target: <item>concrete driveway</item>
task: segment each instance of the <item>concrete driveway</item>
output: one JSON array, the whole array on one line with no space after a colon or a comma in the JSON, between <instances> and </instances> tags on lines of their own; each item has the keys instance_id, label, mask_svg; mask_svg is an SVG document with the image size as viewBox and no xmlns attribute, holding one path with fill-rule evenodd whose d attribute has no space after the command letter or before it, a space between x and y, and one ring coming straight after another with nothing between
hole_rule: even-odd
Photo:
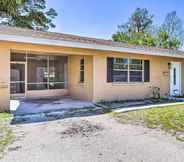
<instances>
[{"instance_id":1,"label":"concrete driveway","mask_svg":"<svg viewBox=\"0 0 184 162\"><path fill-rule=\"evenodd\" d=\"M14 125L12 126L17 136L15 142L9 147L9 151L1 161L2 162L182 162L184 158L184 143L178 141L173 137L167 135L162 132L141 127L142 126L124 125L119 123L113 119L108 115L97 115L85 117L77 117L54 121L45 122L20 125Z\"/></svg>"}]
</instances>

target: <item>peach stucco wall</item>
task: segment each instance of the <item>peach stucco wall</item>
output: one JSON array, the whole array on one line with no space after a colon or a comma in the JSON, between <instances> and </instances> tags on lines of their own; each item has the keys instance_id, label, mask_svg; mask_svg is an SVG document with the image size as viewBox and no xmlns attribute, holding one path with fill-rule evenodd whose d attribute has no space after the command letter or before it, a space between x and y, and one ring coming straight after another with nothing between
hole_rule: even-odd
<instances>
[{"instance_id":1,"label":"peach stucco wall","mask_svg":"<svg viewBox=\"0 0 184 162\"><path fill-rule=\"evenodd\" d=\"M69 56L69 76L68 81L69 79L69 86L68 84L70 94L73 98L87 100L92 101L93 99L93 56ZM80 59L81 59L84 58L84 83L80 83Z\"/></svg>"},{"instance_id":2,"label":"peach stucco wall","mask_svg":"<svg viewBox=\"0 0 184 162\"><path fill-rule=\"evenodd\" d=\"M170 87L170 71L168 67L168 63L172 61L177 61L181 62L181 59L172 58L166 57L159 57L133 54L113 53L107 52L105 53L100 55L96 54L94 57L94 71L93 96L93 100L95 101L106 100L118 100L135 99L139 99L148 97L152 97L152 91L150 87L155 86L160 88L161 90L161 95L164 96L169 95ZM150 60L150 82L148 83L107 83L107 57L115 57L134 58L141 59ZM183 66L183 62L182 64L182 74L184 70ZM182 85L183 87L183 83L182 81Z\"/></svg>"},{"instance_id":3,"label":"peach stucco wall","mask_svg":"<svg viewBox=\"0 0 184 162\"><path fill-rule=\"evenodd\" d=\"M10 50L4 46L0 46L0 112L3 111L9 110L9 105L10 95L9 90L10 86L9 88L10 74Z\"/></svg>"}]
</instances>

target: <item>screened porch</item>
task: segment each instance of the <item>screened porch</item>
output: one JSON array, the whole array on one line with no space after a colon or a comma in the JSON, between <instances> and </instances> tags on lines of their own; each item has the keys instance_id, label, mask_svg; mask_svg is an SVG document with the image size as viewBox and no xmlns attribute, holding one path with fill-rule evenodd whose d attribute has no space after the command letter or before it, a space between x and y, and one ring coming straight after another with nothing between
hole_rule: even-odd
<instances>
[{"instance_id":1,"label":"screened porch","mask_svg":"<svg viewBox=\"0 0 184 162\"><path fill-rule=\"evenodd\" d=\"M11 97L34 97L62 95L67 95L68 83L67 79L68 77L68 56L61 55L45 54L37 54L29 52L23 53L12 52L11 54L10 63L10 89Z\"/></svg>"}]
</instances>

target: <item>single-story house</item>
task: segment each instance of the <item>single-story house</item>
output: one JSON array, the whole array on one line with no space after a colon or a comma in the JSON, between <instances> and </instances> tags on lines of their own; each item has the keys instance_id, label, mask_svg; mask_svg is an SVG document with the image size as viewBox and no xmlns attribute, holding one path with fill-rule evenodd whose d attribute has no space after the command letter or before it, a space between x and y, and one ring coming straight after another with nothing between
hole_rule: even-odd
<instances>
[{"instance_id":1,"label":"single-story house","mask_svg":"<svg viewBox=\"0 0 184 162\"><path fill-rule=\"evenodd\" d=\"M160 95L165 96L182 95L184 92L184 52L177 50L173 50L149 47L130 45L115 42L108 40L98 39L58 33L37 31L26 29L4 26L0 26L0 111L9 110L10 99L16 97L34 98L60 96L58 97L70 96L77 99L86 100L95 102L103 100L116 100L139 99L147 97L151 97L152 93L151 87L156 87L160 88Z\"/></svg>"}]
</instances>

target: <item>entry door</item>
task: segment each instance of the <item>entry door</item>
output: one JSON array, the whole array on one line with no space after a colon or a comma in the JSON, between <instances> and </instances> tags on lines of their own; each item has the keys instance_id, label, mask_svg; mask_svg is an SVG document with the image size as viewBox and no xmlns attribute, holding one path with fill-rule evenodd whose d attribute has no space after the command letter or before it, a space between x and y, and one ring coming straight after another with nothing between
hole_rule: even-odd
<instances>
[{"instance_id":1,"label":"entry door","mask_svg":"<svg viewBox=\"0 0 184 162\"><path fill-rule=\"evenodd\" d=\"M170 95L173 96L180 96L181 94L181 63L179 62L171 62L171 66L170 77Z\"/></svg>"},{"instance_id":2,"label":"entry door","mask_svg":"<svg viewBox=\"0 0 184 162\"><path fill-rule=\"evenodd\" d=\"M25 64L23 63L11 63L11 80L10 84L11 88L10 87L11 95L24 95L25 93Z\"/></svg>"}]
</instances>

